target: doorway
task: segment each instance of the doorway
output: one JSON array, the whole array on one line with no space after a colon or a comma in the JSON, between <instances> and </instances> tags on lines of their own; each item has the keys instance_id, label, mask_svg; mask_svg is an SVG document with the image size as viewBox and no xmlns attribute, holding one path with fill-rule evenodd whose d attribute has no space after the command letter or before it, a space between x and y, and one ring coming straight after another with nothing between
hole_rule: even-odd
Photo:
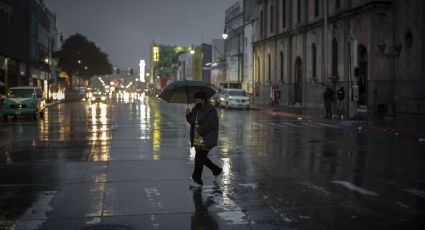
<instances>
[{"instance_id":1,"label":"doorway","mask_svg":"<svg viewBox=\"0 0 425 230\"><path fill-rule=\"evenodd\" d=\"M361 45L358 48L358 61L359 59L358 66L357 81L357 82L359 89L359 97L358 106L367 106L368 100L368 59L367 50L365 46Z\"/></svg>"}]
</instances>

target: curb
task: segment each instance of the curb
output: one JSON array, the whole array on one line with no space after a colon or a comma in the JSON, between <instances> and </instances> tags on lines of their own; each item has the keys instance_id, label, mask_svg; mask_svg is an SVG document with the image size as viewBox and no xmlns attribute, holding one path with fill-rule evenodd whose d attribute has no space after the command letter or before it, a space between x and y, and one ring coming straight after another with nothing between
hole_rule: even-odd
<instances>
[{"instance_id":1,"label":"curb","mask_svg":"<svg viewBox=\"0 0 425 230\"><path fill-rule=\"evenodd\" d=\"M411 131L403 130L399 128L391 128L370 124L363 120L364 121L360 120L353 124L345 127L360 132L370 131L374 133L379 133L379 134L399 136L405 138L418 140L420 142L425 142L425 136L415 132ZM294 120L298 120L317 121L328 124L339 125L344 121L351 121L349 120L333 120L323 119L322 117L315 115L303 115L290 112L277 111L273 111L269 109L263 108L252 108L252 109L269 115L274 116L286 117Z\"/></svg>"}]
</instances>

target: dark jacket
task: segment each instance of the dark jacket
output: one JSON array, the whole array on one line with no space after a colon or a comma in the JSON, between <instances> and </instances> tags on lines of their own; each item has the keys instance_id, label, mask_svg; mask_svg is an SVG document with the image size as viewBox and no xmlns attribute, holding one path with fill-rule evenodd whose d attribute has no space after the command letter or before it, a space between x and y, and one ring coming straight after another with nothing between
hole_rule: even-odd
<instances>
[{"instance_id":1,"label":"dark jacket","mask_svg":"<svg viewBox=\"0 0 425 230\"><path fill-rule=\"evenodd\" d=\"M344 88L340 88L337 92L337 98L339 101L344 100L345 96L345 92Z\"/></svg>"},{"instance_id":2,"label":"dark jacket","mask_svg":"<svg viewBox=\"0 0 425 230\"><path fill-rule=\"evenodd\" d=\"M196 116L198 116L198 121L199 125L198 132L204 140L204 144L207 149L211 149L217 145L219 124L217 112L215 108L211 104L207 102L203 107L195 106L192 110L186 117L187 121L190 125L190 136L191 146L193 146L195 124Z\"/></svg>"},{"instance_id":3,"label":"dark jacket","mask_svg":"<svg viewBox=\"0 0 425 230\"><path fill-rule=\"evenodd\" d=\"M323 97L325 101L330 101L334 100L335 93L334 92L330 87L327 87L324 93Z\"/></svg>"}]
</instances>

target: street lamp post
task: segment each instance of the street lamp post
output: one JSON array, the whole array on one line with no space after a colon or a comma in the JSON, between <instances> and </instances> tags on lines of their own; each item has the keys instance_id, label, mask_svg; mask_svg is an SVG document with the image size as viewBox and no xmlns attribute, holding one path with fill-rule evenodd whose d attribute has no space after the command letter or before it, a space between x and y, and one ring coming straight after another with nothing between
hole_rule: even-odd
<instances>
[{"instance_id":1,"label":"street lamp post","mask_svg":"<svg viewBox=\"0 0 425 230\"><path fill-rule=\"evenodd\" d=\"M45 60L46 64L49 66L48 69L49 73L48 77L48 81L47 88L48 86L47 93L48 94L47 96L48 100L50 100L50 96L49 81L51 77L52 69L51 71L52 57L52 52L54 51L53 42L55 37L59 35L60 35L60 38L59 38L62 43L63 40L62 33L58 32L54 34L49 36L48 37L48 46L47 48L48 56ZM55 79L55 86L57 83L57 76Z\"/></svg>"},{"instance_id":2,"label":"street lamp post","mask_svg":"<svg viewBox=\"0 0 425 230\"><path fill-rule=\"evenodd\" d=\"M403 46L399 44L395 44L389 47L387 52L385 52L386 50L387 45L382 42L378 44L379 51L380 50L381 51L381 55L384 57L388 57L391 61L392 68L392 72L390 86L390 101L388 105L389 105L387 117L394 117L396 112L395 98L394 93L395 95L395 87L396 67L396 59L399 57L402 47Z\"/></svg>"},{"instance_id":3,"label":"street lamp post","mask_svg":"<svg viewBox=\"0 0 425 230\"><path fill-rule=\"evenodd\" d=\"M3 62L5 74L5 79L4 83L5 89L5 95L7 95L8 87L9 87L8 78L8 71L9 73L8 69L9 61L10 58L4 58L4 64Z\"/></svg>"},{"instance_id":4,"label":"street lamp post","mask_svg":"<svg viewBox=\"0 0 425 230\"><path fill-rule=\"evenodd\" d=\"M236 33L238 51L236 56L237 56L238 65L237 74L237 83L238 87L241 87L240 84L243 80L240 76L241 72L241 61L243 64L243 60L240 60L244 57L241 55L241 51L240 40L241 35L240 31L237 31L231 27L227 25L226 24L222 38L226 40L229 36L226 31L226 28L228 28L232 31L230 32ZM243 71L242 74L243 76ZM226 80L228 83L227 79ZM227 61L226 62L227 64Z\"/></svg>"}]
</instances>

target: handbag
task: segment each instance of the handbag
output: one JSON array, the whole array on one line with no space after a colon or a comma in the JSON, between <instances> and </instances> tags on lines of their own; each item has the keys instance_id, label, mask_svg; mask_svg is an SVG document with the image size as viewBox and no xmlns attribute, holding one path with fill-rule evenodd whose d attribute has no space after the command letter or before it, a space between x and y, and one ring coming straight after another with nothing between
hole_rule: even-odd
<instances>
[{"instance_id":1,"label":"handbag","mask_svg":"<svg viewBox=\"0 0 425 230\"><path fill-rule=\"evenodd\" d=\"M196 114L195 123L194 139L193 143L194 147L199 149L203 149L205 148L204 143L204 141L201 135L198 134L196 130L197 129L199 128L199 123L197 117L198 117L198 113Z\"/></svg>"}]
</instances>

